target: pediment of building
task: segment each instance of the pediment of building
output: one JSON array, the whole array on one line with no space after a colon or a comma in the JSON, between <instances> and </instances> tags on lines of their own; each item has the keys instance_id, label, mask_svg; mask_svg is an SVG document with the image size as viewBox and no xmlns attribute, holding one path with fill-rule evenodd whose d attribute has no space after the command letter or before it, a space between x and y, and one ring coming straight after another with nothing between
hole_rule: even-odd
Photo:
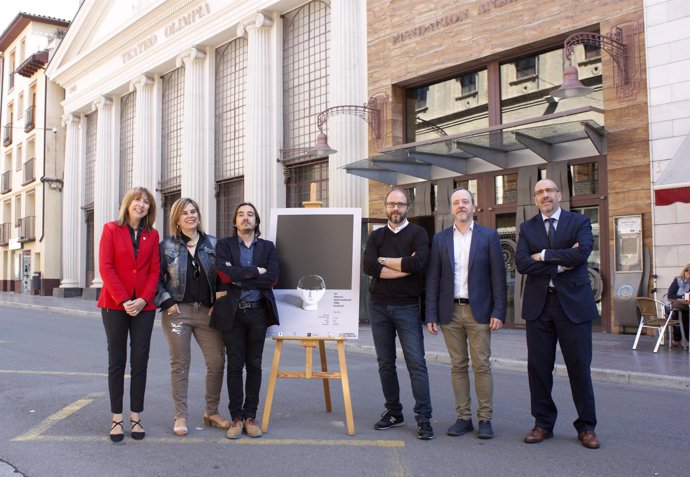
<instances>
[{"instance_id":1,"label":"pediment of building","mask_svg":"<svg viewBox=\"0 0 690 477\"><path fill-rule=\"evenodd\" d=\"M176 11L196 2L195 0L94 0L84 2L79 10L55 55L48 70L48 76L64 87L85 71L134 44L135 45L147 36L147 32L153 29Z\"/></svg>"}]
</instances>

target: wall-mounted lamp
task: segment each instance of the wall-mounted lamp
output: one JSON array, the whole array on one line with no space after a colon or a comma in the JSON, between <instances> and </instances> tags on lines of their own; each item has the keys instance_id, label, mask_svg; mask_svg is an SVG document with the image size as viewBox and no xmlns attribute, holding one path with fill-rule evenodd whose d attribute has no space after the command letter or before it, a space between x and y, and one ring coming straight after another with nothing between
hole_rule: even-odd
<instances>
[{"instance_id":1,"label":"wall-mounted lamp","mask_svg":"<svg viewBox=\"0 0 690 477\"><path fill-rule=\"evenodd\" d=\"M314 150L315 152L320 150L337 152L328 146L327 137L323 130L329 118L338 115L353 115L365 120L371 129L375 144L379 146L382 141L385 134L385 109L388 102L388 95L384 93L369 97L368 102L361 106L355 105L343 105L330 107L318 114L317 119L317 125L320 132L317 137L317 144Z\"/></svg>"},{"instance_id":2,"label":"wall-mounted lamp","mask_svg":"<svg viewBox=\"0 0 690 477\"><path fill-rule=\"evenodd\" d=\"M564 42L564 49L566 58L570 64L563 71L563 84L551 93L554 98L561 99L585 96L593 92L592 88L585 86L579 81L577 68L572 64L575 45L588 45L595 46L609 53L616 65L618 75L617 88L619 97L630 96L637 92L637 84L639 80L634 73L636 69L636 52L637 30L632 26L627 26L628 34L624 34L623 28L614 27L608 36L590 32L579 32L568 36Z\"/></svg>"}]
</instances>

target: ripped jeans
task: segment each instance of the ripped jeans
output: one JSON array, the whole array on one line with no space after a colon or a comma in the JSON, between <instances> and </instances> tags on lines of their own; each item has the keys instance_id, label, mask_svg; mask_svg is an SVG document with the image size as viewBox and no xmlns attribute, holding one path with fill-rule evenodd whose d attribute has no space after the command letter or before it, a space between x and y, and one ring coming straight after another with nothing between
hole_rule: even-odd
<instances>
[{"instance_id":1,"label":"ripped jeans","mask_svg":"<svg viewBox=\"0 0 690 477\"><path fill-rule=\"evenodd\" d=\"M191 360L191 337L194 336L204 356L206 367L205 392L206 405L205 410L208 415L217 415L224 375L225 356L224 345L221 333L209 327L209 308L200 304L178 303L180 313L172 316L163 311L161 321L162 327L169 346L171 365L171 382L172 394L175 406L175 418L181 417L186 418L188 413L187 398L188 392L189 372Z\"/></svg>"}]
</instances>

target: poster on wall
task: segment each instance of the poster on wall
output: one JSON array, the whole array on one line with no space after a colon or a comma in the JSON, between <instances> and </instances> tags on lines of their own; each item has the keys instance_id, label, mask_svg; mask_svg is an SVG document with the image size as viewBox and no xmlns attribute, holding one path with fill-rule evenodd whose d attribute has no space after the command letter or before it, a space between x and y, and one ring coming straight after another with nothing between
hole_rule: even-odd
<instances>
[{"instance_id":1,"label":"poster on wall","mask_svg":"<svg viewBox=\"0 0 690 477\"><path fill-rule=\"evenodd\" d=\"M275 243L278 255L280 271L279 280L274 289L281 325L269 327L269 334L286 336L337 337L357 338L359 321L359 297L361 210L357 208L337 208L309 209L288 208L271 210L269 239Z\"/></svg>"}]
</instances>

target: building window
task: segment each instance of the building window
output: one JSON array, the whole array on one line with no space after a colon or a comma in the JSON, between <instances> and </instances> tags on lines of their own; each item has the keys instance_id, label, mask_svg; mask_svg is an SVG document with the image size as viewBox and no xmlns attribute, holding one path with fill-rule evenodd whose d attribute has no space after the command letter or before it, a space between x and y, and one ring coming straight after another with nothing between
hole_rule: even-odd
<instances>
[{"instance_id":1,"label":"building window","mask_svg":"<svg viewBox=\"0 0 690 477\"><path fill-rule=\"evenodd\" d=\"M234 234L233 225L233 214L237 206L243 202L244 192L244 182L241 178L236 180L227 181L217 184L218 195L217 193L216 234L219 237L226 237Z\"/></svg>"},{"instance_id":2,"label":"building window","mask_svg":"<svg viewBox=\"0 0 690 477\"><path fill-rule=\"evenodd\" d=\"M288 168L289 175L287 185L288 207L302 207L302 203L310 200L310 187L311 183L317 183L317 195L316 200L321 201L323 207L328 207L328 161L322 161L301 165L292 166Z\"/></svg>"},{"instance_id":3,"label":"building window","mask_svg":"<svg viewBox=\"0 0 690 477\"><path fill-rule=\"evenodd\" d=\"M98 118L98 111L94 111L86 116L86 137L85 160L85 185L84 208L93 208L94 200L95 167L96 159L97 128Z\"/></svg>"},{"instance_id":4,"label":"building window","mask_svg":"<svg viewBox=\"0 0 690 477\"><path fill-rule=\"evenodd\" d=\"M216 104L215 116L216 120L215 137L215 178L217 182L242 176L244 171L244 142L246 107L247 45L247 39L239 38L216 49Z\"/></svg>"},{"instance_id":5,"label":"building window","mask_svg":"<svg viewBox=\"0 0 690 477\"><path fill-rule=\"evenodd\" d=\"M515 69L515 78L518 80L528 78L537 75L537 57L531 56L515 61L514 65Z\"/></svg>"},{"instance_id":6,"label":"building window","mask_svg":"<svg viewBox=\"0 0 690 477\"><path fill-rule=\"evenodd\" d=\"M469 73L471 74L466 74L459 77L458 80L461 86L461 95L466 96L466 95L475 94L477 91L477 73Z\"/></svg>"},{"instance_id":7,"label":"building window","mask_svg":"<svg viewBox=\"0 0 690 477\"><path fill-rule=\"evenodd\" d=\"M121 201L125 194L132 186L133 176L134 148L134 130L136 110L136 93L135 91L121 97L120 120L120 199Z\"/></svg>"},{"instance_id":8,"label":"building window","mask_svg":"<svg viewBox=\"0 0 690 477\"><path fill-rule=\"evenodd\" d=\"M181 198L181 193L178 191L174 191L162 195L162 202L161 207L163 215L163 227L161 231L161 237L169 236L169 219L172 206L175 201Z\"/></svg>"},{"instance_id":9,"label":"building window","mask_svg":"<svg viewBox=\"0 0 690 477\"><path fill-rule=\"evenodd\" d=\"M283 105L284 115L283 119L284 135L283 143L285 148L308 148L313 146L318 132L316 116L328 107L327 103L329 84L328 69L330 22L330 7L325 1L313 1L284 15L283 62ZM300 201L288 193L288 203L296 203Z\"/></svg>"},{"instance_id":10,"label":"building window","mask_svg":"<svg viewBox=\"0 0 690 477\"><path fill-rule=\"evenodd\" d=\"M584 44L584 52L585 60L591 60L596 59L601 57L601 52L600 47L599 47L595 45Z\"/></svg>"},{"instance_id":11,"label":"building window","mask_svg":"<svg viewBox=\"0 0 690 477\"><path fill-rule=\"evenodd\" d=\"M162 77L162 102L161 151L161 179L160 188L163 193L171 192L179 189L180 183L183 136L184 92L184 68L180 67Z\"/></svg>"},{"instance_id":12,"label":"building window","mask_svg":"<svg viewBox=\"0 0 690 477\"><path fill-rule=\"evenodd\" d=\"M488 92L487 69L481 70L409 89L406 93L406 142L414 142L437 138L441 136L455 134L489 126L488 113Z\"/></svg>"}]
</instances>

